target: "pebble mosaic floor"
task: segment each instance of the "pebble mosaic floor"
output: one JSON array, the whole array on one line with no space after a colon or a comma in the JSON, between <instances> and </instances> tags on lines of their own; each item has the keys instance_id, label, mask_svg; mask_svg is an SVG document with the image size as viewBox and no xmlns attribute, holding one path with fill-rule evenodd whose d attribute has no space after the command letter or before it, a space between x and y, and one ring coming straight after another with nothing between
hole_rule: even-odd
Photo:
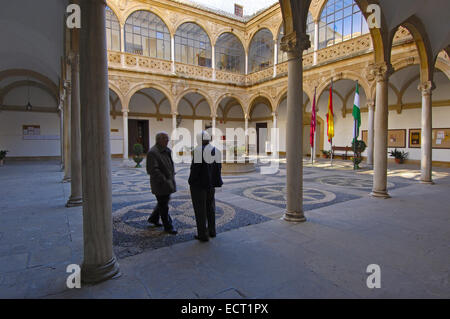
<instances>
[{"instance_id":1,"label":"pebble mosaic floor","mask_svg":"<svg viewBox=\"0 0 450 319\"><path fill-rule=\"evenodd\" d=\"M145 249L155 249L192 239L196 233L195 219L188 186L189 164L178 164L176 170L177 192L171 196L169 213L178 232L175 236L164 233L162 228L148 224L147 219L156 205L156 199L151 192L149 181L145 168L134 168L132 162L113 161L112 175L114 246L116 256L122 258L142 253ZM260 165L255 172L241 175L223 175L224 186L216 191L216 225L218 234L233 229L281 218L286 206L286 171L285 164L281 164L277 173L262 175ZM367 170L353 171L347 162L335 163L332 169L319 163L313 166L305 161L304 170L304 187L303 198L305 211L311 210L367 196L372 188L372 176ZM406 186L413 181L400 177L389 177L388 190Z\"/></svg>"}]
</instances>

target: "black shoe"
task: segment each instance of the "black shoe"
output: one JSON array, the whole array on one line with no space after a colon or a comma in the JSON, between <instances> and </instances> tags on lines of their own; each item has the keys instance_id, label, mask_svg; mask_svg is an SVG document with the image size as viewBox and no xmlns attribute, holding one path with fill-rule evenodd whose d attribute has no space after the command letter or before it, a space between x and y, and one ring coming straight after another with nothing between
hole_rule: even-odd
<instances>
[{"instance_id":1,"label":"black shoe","mask_svg":"<svg viewBox=\"0 0 450 319\"><path fill-rule=\"evenodd\" d=\"M214 238L216 237L216 233L209 233L209 237Z\"/></svg>"},{"instance_id":2,"label":"black shoe","mask_svg":"<svg viewBox=\"0 0 450 319\"><path fill-rule=\"evenodd\" d=\"M164 230L165 232L169 234L175 235L179 232L178 231L174 229L170 229L168 230Z\"/></svg>"},{"instance_id":3,"label":"black shoe","mask_svg":"<svg viewBox=\"0 0 450 319\"><path fill-rule=\"evenodd\" d=\"M155 226L159 227L163 226L162 224L157 221L154 221L149 218L148 221L148 223L153 224Z\"/></svg>"},{"instance_id":4,"label":"black shoe","mask_svg":"<svg viewBox=\"0 0 450 319\"><path fill-rule=\"evenodd\" d=\"M196 235L195 234L194 238L202 242L207 242L210 240L206 237L200 237Z\"/></svg>"}]
</instances>

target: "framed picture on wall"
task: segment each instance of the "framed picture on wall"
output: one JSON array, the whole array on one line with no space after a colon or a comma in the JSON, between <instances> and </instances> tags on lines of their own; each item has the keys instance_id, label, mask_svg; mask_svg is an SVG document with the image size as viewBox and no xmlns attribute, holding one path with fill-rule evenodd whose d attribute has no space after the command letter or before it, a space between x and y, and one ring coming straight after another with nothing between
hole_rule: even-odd
<instances>
[{"instance_id":1,"label":"framed picture on wall","mask_svg":"<svg viewBox=\"0 0 450 319\"><path fill-rule=\"evenodd\" d=\"M409 129L409 148L420 148L421 146L421 129Z\"/></svg>"},{"instance_id":2,"label":"framed picture on wall","mask_svg":"<svg viewBox=\"0 0 450 319\"><path fill-rule=\"evenodd\" d=\"M433 128L432 131L432 149L450 149L450 128ZM421 129L409 129L409 148L421 148Z\"/></svg>"},{"instance_id":3,"label":"framed picture on wall","mask_svg":"<svg viewBox=\"0 0 450 319\"><path fill-rule=\"evenodd\" d=\"M405 148L406 146L406 129L390 129L392 130L388 130L388 148Z\"/></svg>"}]
</instances>

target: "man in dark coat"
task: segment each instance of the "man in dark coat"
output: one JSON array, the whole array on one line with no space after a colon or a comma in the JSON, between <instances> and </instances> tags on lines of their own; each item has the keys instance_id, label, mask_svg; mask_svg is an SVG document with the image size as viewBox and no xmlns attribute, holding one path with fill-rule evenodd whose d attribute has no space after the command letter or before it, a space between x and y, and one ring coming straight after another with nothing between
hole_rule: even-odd
<instances>
[{"instance_id":1,"label":"man in dark coat","mask_svg":"<svg viewBox=\"0 0 450 319\"><path fill-rule=\"evenodd\" d=\"M221 176L221 153L209 143L211 138L207 131L202 131L197 137L198 145L194 150L193 159L189 179L190 190L195 216L197 228L197 234L195 238L204 242L209 240L208 235L211 237L216 237L215 216L215 187L221 187L223 183Z\"/></svg>"},{"instance_id":2,"label":"man in dark coat","mask_svg":"<svg viewBox=\"0 0 450 319\"><path fill-rule=\"evenodd\" d=\"M156 135L156 143L149 151L147 155L147 172L150 176L151 191L157 197L157 205L148 220L148 222L161 227L159 220L160 216L166 233L173 234L177 234L177 231L173 227L171 218L168 212L169 210L169 205L170 195L176 191L175 174L174 164L172 158L171 150L167 146L170 138L166 132L161 132Z\"/></svg>"}]
</instances>

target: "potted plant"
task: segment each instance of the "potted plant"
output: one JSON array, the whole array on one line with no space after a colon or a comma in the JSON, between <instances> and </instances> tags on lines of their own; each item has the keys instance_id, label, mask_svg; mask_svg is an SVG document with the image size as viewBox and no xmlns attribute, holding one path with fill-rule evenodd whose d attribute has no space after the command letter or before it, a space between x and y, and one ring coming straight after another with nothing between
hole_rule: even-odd
<instances>
[{"instance_id":1,"label":"potted plant","mask_svg":"<svg viewBox=\"0 0 450 319\"><path fill-rule=\"evenodd\" d=\"M321 150L322 154L324 158L330 158L331 154L331 151L327 150Z\"/></svg>"},{"instance_id":2,"label":"potted plant","mask_svg":"<svg viewBox=\"0 0 450 319\"><path fill-rule=\"evenodd\" d=\"M362 161L362 157L361 155L367 147L364 141L360 140L353 140L352 143L352 148L354 151L354 156L352 159L352 160L354 164L354 169L358 169L360 168L359 165Z\"/></svg>"},{"instance_id":3,"label":"potted plant","mask_svg":"<svg viewBox=\"0 0 450 319\"><path fill-rule=\"evenodd\" d=\"M395 158L395 162L398 164L402 164L408 156L408 152L400 151L399 151L396 149L393 150L395 151L390 151L389 154L393 157Z\"/></svg>"},{"instance_id":4,"label":"potted plant","mask_svg":"<svg viewBox=\"0 0 450 319\"><path fill-rule=\"evenodd\" d=\"M133 159L136 163L136 164L135 168L139 168L141 167L140 163L142 162L144 157L142 156L144 151L143 147L141 144L137 143L138 144L134 144L133 149Z\"/></svg>"},{"instance_id":5,"label":"potted plant","mask_svg":"<svg viewBox=\"0 0 450 319\"><path fill-rule=\"evenodd\" d=\"M7 156L5 155L9 152L6 150L0 150L0 166L3 166L4 160L4 158Z\"/></svg>"}]
</instances>

